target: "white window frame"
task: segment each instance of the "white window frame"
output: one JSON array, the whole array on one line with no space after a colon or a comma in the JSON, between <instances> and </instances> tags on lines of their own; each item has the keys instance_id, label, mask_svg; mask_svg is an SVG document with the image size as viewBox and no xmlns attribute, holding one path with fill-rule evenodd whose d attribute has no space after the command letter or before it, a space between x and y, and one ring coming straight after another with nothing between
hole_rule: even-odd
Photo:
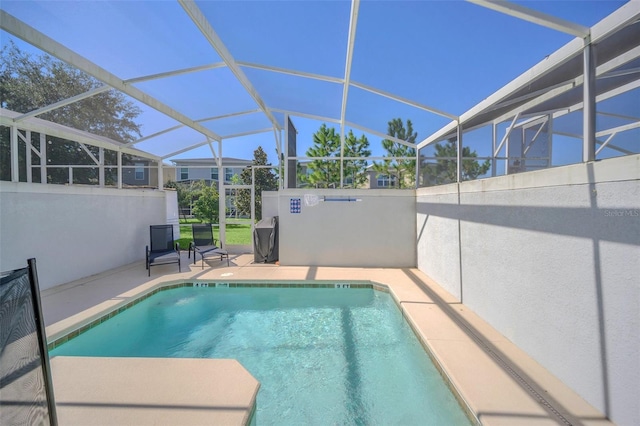
<instances>
[{"instance_id":1,"label":"white window frame","mask_svg":"<svg viewBox=\"0 0 640 426\"><path fill-rule=\"evenodd\" d=\"M226 167L225 170L225 182L231 182L234 175L235 175L234 170L234 168L228 167Z\"/></svg>"},{"instance_id":2,"label":"white window frame","mask_svg":"<svg viewBox=\"0 0 640 426\"><path fill-rule=\"evenodd\" d=\"M144 163L139 162L135 162L134 165L135 166L134 173L134 179L137 181L141 181L145 180L145 168ZM141 177L139 177L139 174L141 174Z\"/></svg>"},{"instance_id":3,"label":"white window frame","mask_svg":"<svg viewBox=\"0 0 640 426\"><path fill-rule=\"evenodd\" d=\"M380 174L376 176L377 183L377 187L384 188L390 188L395 186L396 180L396 175Z\"/></svg>"}]
</instances>

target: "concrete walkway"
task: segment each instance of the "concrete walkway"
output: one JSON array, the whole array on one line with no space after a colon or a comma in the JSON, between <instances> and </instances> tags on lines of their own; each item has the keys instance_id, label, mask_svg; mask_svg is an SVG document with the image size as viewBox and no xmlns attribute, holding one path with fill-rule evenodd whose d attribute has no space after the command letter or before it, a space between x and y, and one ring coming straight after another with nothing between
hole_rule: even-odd
<instances>
[{"instance_id":1,"label":"concrete walkway","mask_svg":"<svg viewBox=\"0 0 640 426\"><path fill-rule=\"evenodd\" d=\"M214 259L206 261L205 268L201 270L201 262L194 266L184 253L181 274L175 264L152 267L150 279L142 261L81 280L43 291L42 300L49 341L87 324L109 311L166 282L179 282L183 280L205 280L231 282L235 280L333 280L342 282L368 280L387 286L424 346L463 405L473 419L485 425L611 425L604 416L484 321L417 269L300 267L254 264L252 255L230 255L232 266ZM230 383L238 383L234 377ZM66 374L74 374L72 369Z\"/></svg>"}]
</instances>

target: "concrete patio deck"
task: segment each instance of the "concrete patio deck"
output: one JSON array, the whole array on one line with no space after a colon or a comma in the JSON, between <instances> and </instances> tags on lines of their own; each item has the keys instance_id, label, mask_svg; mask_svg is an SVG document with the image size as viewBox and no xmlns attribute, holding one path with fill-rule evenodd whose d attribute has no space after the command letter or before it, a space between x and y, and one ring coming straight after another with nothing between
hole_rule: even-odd
<instances>
[{"instance_id":1,"label":"concrete patio deck","mask_svg":"<svg viewBox=\"0 0 640 426\"><path fill-rule=\"evenodd\" d=\"M154 267L149 278L142 261L43 291L42 301L49 342L85 324L163 283L187 280L205 280L231 282L238 280L334 280L342 282L368 280L387 286L424 346L461 402L478 422L485 425L550 425L554 424L595 425L611 424L603 415L475 314L417 269L305 267L295 267L253 263L253 255L230 255L232 266L226 267L226 261L208 260L204 269L191 263L184 252L181 274L175 264ZM56 393L68 394L64 387L74 385L70 375L80 374L67 367L62 378L58 361L54 358L52 365ZM154 392L158 391L158 405L167 405L167 390L154 385L148 387L147 401L153 401ZM119 404L114 407L121 419L136 419L135 405ZM112 392L106 387L96 385L92 398L108 402ZM60 405L60 414L75 419L67 424L82 424L81 417L70 417L68 405ZM244 386L251 393L251 385L232 377L228 383L229 388ZM181 415L181 424L199 424L201 417ZM229 422L242 425L248 411ZM207 403L217 406L213 390ZM202 376L193 376L194 381L202 380ZM101 363L100 357L89 362ZM105 357L105 368L110 361Z\"/></svg>"}]
</instances>

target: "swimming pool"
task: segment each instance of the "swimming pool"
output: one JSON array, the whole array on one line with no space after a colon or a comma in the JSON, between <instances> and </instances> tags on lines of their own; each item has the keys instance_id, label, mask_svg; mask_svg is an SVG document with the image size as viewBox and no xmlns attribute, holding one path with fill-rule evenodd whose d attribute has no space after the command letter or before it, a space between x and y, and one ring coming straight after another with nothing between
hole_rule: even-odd
<instances>
[{"instance_id":1,"label":"swimming pool","mask_svg":"<svg viewBox=\"0 0 640 426\"><path fill-rule=\"evenodd\" d=\"M389 294L366 288L337 289L323 288L207 288L182 287L159 292L52 350L50 355L212 358L236 358L261 383L255 420L257 424L430 424L469 425L469 421L406 322Z\"/></svg>"}]
</instances>

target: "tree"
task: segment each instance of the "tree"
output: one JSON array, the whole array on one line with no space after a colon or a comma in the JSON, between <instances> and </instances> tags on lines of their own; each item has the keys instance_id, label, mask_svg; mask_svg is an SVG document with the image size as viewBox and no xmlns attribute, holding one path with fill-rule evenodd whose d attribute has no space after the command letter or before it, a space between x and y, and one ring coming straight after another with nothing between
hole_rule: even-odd
<instances>
[{"instance_id":1,"label":"tree","mask_svg":"<svg viewBox=\"0 0 640 426\"><path fill-rule=\"evenodd\" d=\"M396 157L415 157L415 149L393 140L385 139L381 143L387 153L384 157L389 157L380 163L374 163L374 170L379 173L387 175L391 174L396 176L399 188L415 187L415 161L398 159ZM417 138L417 132L413 131L411 120L407 120L406 129L401 118L396 118L388 122L388 129L387 134L395 138L414 144Z\"/></svg>"},{"instance_id":2,"label":"tree","mask_svg":"<svg viewBox=\"0 0 640 426\"><path fill-rule=\"evenodd\" d=\"M190 212L193 203L200 195L201 190L204 185L204 181L188 182L190 183L169 181L163 186L166 188L176 188L179 211L186 221L186 212Z\"/></svg>"},{"instance_id":3,"label":"tree","mask_svg":"<svg viewBox=\"0 0 640 426\"><path fill-rule=\"evenodd\" d=\"M18 112L26 113L102 86L103 84L94 78L48 55L34 56L21 51L12 41L0 50L0 107ZM140 126L135 120L142 111L121 93L114 90L110 90L39 115L40 118L109 138L123 143L132 142L141 136ZM92 164L91 159L78 143L48 136L47 140L53 142L46 145L48 165ZM9 131L3 131L0 135L0 180L10 180L10 153ZM116 164L116 151L105 150L105 160L106 164ZM95 173L94 169L74 169L79 175ZM97 157L98 147L86 147ZM24 161L24 143L20 152L21 165ZM34 144L40 150L39 141L34 137Z\"/></svg>"},{"instance_id":4,"label":"tree","mask_svg":"<svg viewBox=\"0 0 640 426\"><path fill-rule=\"evenodd\" d=\"M196 218L203 222L210 223L217 223L219 216L219 196L215 181L211 185L207 185L202 181L204 185L202 187L198 198L193 205L193 213Z\"/></svg>"},{"instance_id":5,"label":"tree","mask_svg":"<svg viewBox=\"0 0 640 426\"><path fill-rule=\"evenodd\" d=\"M435 157L438 158L436 163L431 165L423 166L423 170L427 169L425 179L428 184L434 185L455 182L457 181L457 141L454 137L443 144L439 143L435 145ZM477 153L467 146L463 146L462 157L463 155L461 181L473 180L485 174L491 168L491 163L488 159L481 163L477 160L472 159L477 157Z\"/></svg>"},{"instance_id":6,"label":"tree","mask_svg":"<svg viewBox=\"0 0 640 426\"><path fill-rule=\"evenodd\" d=\"M317 187L338 187L340 183L340 171L341 167L340 158L341 150L340 135L335 128L328 128L324 123L313 136L314 145L306 151L306 155L310 157L336 157L336 160L311 160L308 166L310 172L306 178L309 183ZM343 172L345 178L351 178L354 187L366 182L366 159L371 153L368 140L364 134L358 139L351 129L345 137L344 157L362 157L362 160L343 160Z\"/></svg>"},{"instance_id":7,"label":"tree","mask_svg":"<svg viewBox=\"0 0 640 426\"><path fill-rule=\"evenodd\" d=\"M262 219L262 191L276 191L278 188L278 177L271 168L260 167L255 169L255 181L253 182L255 194L255 219L258 220ZM249 190L238 190L236 198L236 203L237 207L240 211L251 212L251 194ZM254 152L253 166L270 166L267 156L260 145ZM241 181L246 185L252 184L252 167L247 167L242 172L240 176Z\"/></svg>"},{"instance_id":8,"label":"tree","mask_svg":"<svg viewBox=\"0 0 640 426\"><path fill-rule=\"evenodd\" d=\"M340 180L340 165L339 161L333 160L311 160L307 168L311 171L308 175L309 183L318 187L327 188L331 186L339 186ZM329 128L326 124L322 124L319 130L313 136L313 141L314 145L307 150L306 155L309 157L338 157L340 154L340 135L336 132L335 128Z\"/></svg>"},{"instance_id":9,"label":"tree","mask_svg":"<svg viewBox=\"0 0 640 426\"><path fill-rule=\"evenodd\" d=\"M367 179L366 166L367 168L367 162L366 158L371 155L371 151L368 149L369 145L369 141L365 135L361 135L360 138L356 138L351 129L345 138L344 157L361 157L363 160L344 160L344 177L351 180L351 185L353 188L357 188L366 183Z\"/></svg>"}]
</instances>

